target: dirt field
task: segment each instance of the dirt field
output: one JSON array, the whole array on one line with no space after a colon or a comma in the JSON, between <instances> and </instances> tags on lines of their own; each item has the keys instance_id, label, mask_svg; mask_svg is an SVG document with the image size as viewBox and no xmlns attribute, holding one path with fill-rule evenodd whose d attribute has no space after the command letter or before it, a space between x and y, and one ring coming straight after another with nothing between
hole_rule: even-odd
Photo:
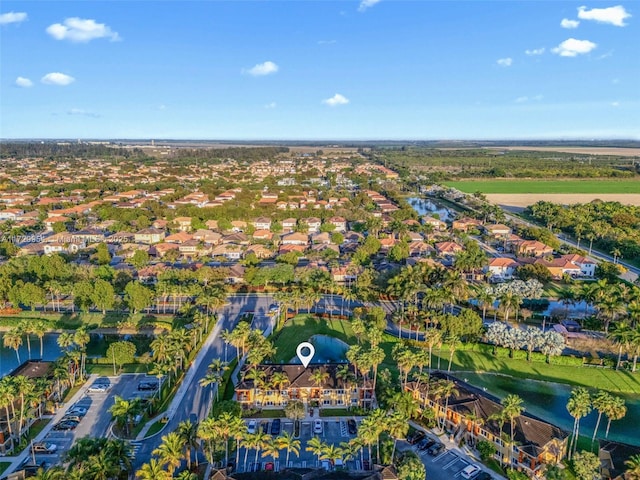
<instances>
[{"instance_id":1,"label":"dirt field","mask_svg":"<svg viewBox=\"0 0 640 480\"><path fill-rule=\"evenodd\" d=\"M640 206L640 194L548 194L486 194L487 199L491 202L512 211L519 211L530 205L542 200L560 204L564 204L587 203L593 200L598 199L605 201L616 201L625 204Z\"/></svg>"},{"instance_id":2,"label":"dirt field","mask_svg":"<svg viewBox=\"0 0 640 480\"><path fill-rule=\"evenodd\" d=\"M504 151L505 150L534 151L539 151L560 152L580 154L597 155L630 156L628 157L640 156L640 148L603 147L541 147L519 146L510 146L508 147L484 147L488 149Z\"/></svg>"}]
</instances>

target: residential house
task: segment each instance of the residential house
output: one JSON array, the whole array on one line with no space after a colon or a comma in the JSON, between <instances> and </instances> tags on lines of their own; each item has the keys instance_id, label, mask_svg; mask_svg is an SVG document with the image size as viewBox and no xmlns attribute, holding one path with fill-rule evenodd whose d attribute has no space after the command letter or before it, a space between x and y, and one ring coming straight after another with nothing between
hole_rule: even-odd
<instances>
[{"instance_id":1,"label":"residential house","mask_svg":"<svg viewBox=\"0 0 640 480\"><path fill-rule=\"evenodd\" d=\"M522 240L513 243L514 253L519 256L524 256L541 257L548 256L553 254L553 248L539 241L535 240Z\"/></svg>"},{"instance_id":2,"label":"residential house","mask_svg":"<svg viewBox=\"0 0 640 480\"><path fill-rule=\"evenodd\" d=\"M319 232L310 235L311 242L314 244L328 244L332 243L331 239L331 235L327 232Z\"/></svg>"},{"instance_id":3,"label":"residential house","mask_svg":"<svg viewBox=\"0 0 640 480\"><path fill-rule=\"evenodd\" d=\"M286 218L288 219L284 219L281 223L282 227L282 232L285 233L293 232L295 229L297 224L297 220L294 218Z\"/></svg>"},{"instance_id":4,"label":"residential house","mask_svg":"<svg viewBox=\"0 0 640 480\"><path fill-rule=\"evenodd\" d=\"M151 244L158 243L164 240L165 236L165 231L157 228L149 227L139 231L134 234L134 241L137 243Z\"/></svg>"},{"instance_id":5,"label":"residential house","mask_svg":"<svg viewBox=\"0 0 640 480\"><path fill-rule=\"evenodd\" d=\"M250 242L248 236L243 233L231 233L233 234L223 236L221 240L221 244L227 244L248 245Z\"/></svg>"},{"instance_id":6,"label":"residential house","mask_svg":"<svg viewBox=\"0 0 640 480\"><path fill-rule=\"evenodd\" d=\"M422 218L422 222L424 225L428 225L432 227L434 231L446 231L447 229L447 224L443 221L430 216L427 216Z\"/></svg>"},{"instance_id":7,"label":"residential house","mask_svg":"<svg viewBox=\"0 0 640 480\"><path fill-rule=\"evenodd\" d=\"M491 259L487 267L485 267L485 273L489 273L493 277L498 277L504 279L511 279L516 270L520 265L518 262L513 259L506 257L497 257Z\"/></svg>"},{"instance_id":8,"label":"residential house","mask_svg":"<svg viewBox=\"0 0 640 480\"><path fill-rule=\"evenodd\" d=\"M316 217L310 217L302 221L306 224L308 233L315 233L319 231L322 223L320 219Z\"/></svg>"},{"instance_id":9,"label":"residential house","mask_svg":"<svg viewBox=\"0 0 640 480\"><path fill-rule=\"evenodd\" d=\"M532 477L543 471L545 464L558 464L566 454L568 439L568 433L557 427L525 413L514 418L514 445L510 441L510 421L501 423L495 418L503 410L498 399L489 396L469 385L450 377L446 377L456 384L457 394L449 397L447 403L444 398L437 401L429 394L427 385L423 383L409 382L404 388L411 393L423 409L433 409L437 419L443 420L446 430L450 432L456 444L463 441L472 446L482 440L493 443L497 449L497 456L507 464L524 471ZM449 407L444 408L445 402Z\"/></svg>"},{"instance_id":10,"label":"residential house","mask_svg":"<svg viewBox=\"0 0 640 480\"><path fill-rule=\"evenodd\" d=\"M47 231L53 231L54 225L57 223L61 223L65 224L70 222L72 221L69 217L63 216L54 216L46 219L43 222L45 226Z\"/></svg>"},{"instance_id":11,"label":"residential house","mask_svg":"<svg viewBox=\"0 0 640 480\"><path fill-rule=\"evenodd\" d=\"M266 259L274 257L274 252L268 248L262 245L258 244L248 246L245 252L246 256L251 253L255 254L257 258L262 259Z\"/></svg>"},{"instance_id":12,"label":"residential house","mask_svg":"<svg viewBox=\"0 0 640 480\"><path fill-rule=\"evenodd\" d=\"M211 252L212 256L223 256L230 260L240 260L243 256L243 252L241 246L236 244L228 243L220 245L214 247Z\"/></svg>"},{"instance_id":13,"label":"residential house","mask_svg":"<svg viewBox=\"0 0 640 480\"><path fill-rule=\"evenodd\" d=\"M257 230L255 230L252 236L254 240L263 240L270 241L273 237L274 234L269 230L261 229Z\"/></svg>"},{"instance_id":14,"label":"residential house","mask_svg":"<svg viewBox=\"0 0 640 480\"><path fill-rule=\"evenodd\" d=\"M397 242L394 236L390 236L388 237L379 239L380 243L380 253L387 254L391 248L396 245Z\"/></svg>"},{"instance_id":15,"label":"residential house","mask_svg":"<svg viewBox=\"0 0 640 480\"><path fill-rule=\"evenodd\" d=\"M205 223L205 225L208 229L213 230L218 230L218 221L216 220L207 220Z\"/></svg>"},{"instance_id":16,"label":"residential house","mask_svg":"<svg viewBox=\"0 0 640 480\"><path fill-rule=\"evenodd\" d=\"M0 221L4 221L8 220L15 221L19 219L24 213L24 210L18 209L12 209L11 208L0 211Z\"/></svg>"},{"instance_id":17,"label":"residential house","mask_svg":"<svg viewBox=\"0 0 640 480\"><path fill-rule=\"evenodd\" d=\"M363 376L358 376L358 381L346 381L338 376L338 370L346 364L326 363L320 365L310 365L306 368L301 365L293 364L281 364L259 365L255 368L264 372L264 376L267 381L276 373L283 373L288 380L277 387L271 385L265 389L261 388L252 380L245 377L249 367L245 367L241 375L242 380L235 386L235 399L245 408L277 409L283 407L291 400L301 400L305 405L318 406L325 409L354 407L367 408L375 405L375 398L372 382L362 380ZM325 381L319 384L311 379L318 370L328 374ZM352 365L347 366L355 375L355 371Z\"/></svg>"},{"instance_id":18,"label":"residential house","mask_svg":"<svg viewBox=\"0 0 640 480\"><path fill-rule=\"evenodd\" d=\"M281 245L302 245L306 246L309 242L309 238L307 234L302 233L298 232L293 232L291 233L285 234L281 236Z\"/></svg>"},{"instance_id":19,"label":"residential house","mask_svg":"<svg viewBox=\"0 0 640 480\"><path fill-rule=\"evenodd\" d=\"M566 260L572 263L580 268L580 275L587 277L595 277L595 269L597 265L595 262L586 257L577 254L561 255L560 259Z\"/></svg>"},{"instance_id":20,"label":"residential house","mask_svg":"<svg viewBox=\"0 0 640 480\"><path fill-rule=\"evenodd\" d=\"M220 233L205 229L199 229L193 234L193 238L199 241L207 244L216 245L221 242L222 236Z\"/></svg>"},{"instance_id":21,"label":"residential house","mask_svg":"<svg viewBox=\"0 0 640 480\"><path fill-rule=\"evenodd\" d=\"M173 223L178 226L177 227L180 231L185 232L187 232L191 230L192 218L190 217L176 217L173 221Z\"/></svg>"},{"instance_id":22,"label":"residential house","mask_svg":"<svg viewBox=\"0 0 640 480\"><path fill-rule=\"evenodd\" d=\"M486 234L495 238L502 238L506 237L511 234L511 228L505 225L501 224L490 224L483 227Z\"/></svg>"},{"instance_id":23,"label":"residential house","mask_svg":"<svg viewBox=\"0 0 640 480\"><path fill-rule=\"evenodd\" d=\"M256 230L270 230L271 228L271 219L267 217L259 217L253 221L253 226L254 226Z\"/></svg>"},{"instance_id":24,"label":"residential house","mask_svg":"<svg viewBox=\"0 0 640 480\"><path fill-rule=\"evenodd\" d=\"M163 240L168 243L175 243L180 244L184 243L193 239L192 235L184 231L180 231L180 232L173 234L169 235Z\"/></svg>"},{"instance_id":25,"label":"residential house","mask_svg":"<svg viewBox=\"0 0 640 480\"><path fill-rule=\"evenodd\" d=\"M452 221L452 229L456 231L462 232L466 232L470 230L477 229L481 228L482 222L480 221L469 217L465 217L460 219Z\"/></svg>"},{"instance_id":26,"label":"residential house","mask_svg":"<svg viewBox=\"0 0 640 480\"><path fill-rule=\"evenodd\" d=\"M158 257L161 258L165 256L167 252L174 250L178 250L180 246L176 243L158 243L153 245L153 246L149 251L150 254L154 254Z\"/></svg>"},{"instance_id":27,"label":"residential house","mask_svg":"<svg viewBox=\"0 0 640 480\"><path fill-rule=\"evenodd\" d=\"M247 227L247 222L243 221L236 220L231 222L231 226L233 227L231 229L233 232L240 233L245 231Z\"/></svg>"},{"instance_id":28,"label":"residential house","mask_svg":"<svg viewBox=\"0 0 640 480\"><path fill-rule=\"evenodd\" d=\"M432 246L427 243L423 241L412 241L408 244L409 252L410 257L421 257L430 255L434 250Z\"/></svg>"},{"instance_id":29,"label":"residential house","mask_svg":"<svg viewBox=\"0 0 640 480\"><path fill-rule=\"evenodd\" d=\"M542 258L524 257L517 260L523 264L535 264L544 265L551 274L554 279L561 279L564 275L568 275L572 277L577 277L581 275L581 268L565 258L556 258L548 260Z\"/></svg>"},{"instance_id":30,"label":"residential house","mask_svg":"<svg viewBox=\"0 0 640 480\"><path fill-rule=\"evenodd\" d=\"M345 218L338 216L334 216L328 219L328 223L329 223L335 226L335 231L341 232L345 232L347 228L347 222Z\"/></svg>"},{"instance_id":31,"label":"residential house","mask_svg":"<svg viewBox=\"0 0 640 480\"><path fill-rule=\"evenodd\" d=\"M244 283L245 267L240 264L236 264L231 266L229 270L229 274L226 281L231 284L240 284Z\"/></svg>"},{"instance_id":32,"label":"residential house","mask_svg":"<svg viewBox=\"0 0 640 480\"><path fill-rule=\"evenodd\" d=\"M201 255L205 255L211 251L210 247L203 245L196 239L192 239L182 243L178 245L178 249L181 254L185 256L192 257L196 257Z\"/></svg>"},{"instance_id":33,"label":"residential house","mask_svg":"<svg viewBox=\"0 0 640 480\"><path fill-rule=\"evenodd\" d=\"M447 241L445 242L440 242L435 244L436 254L442 257L451 257L463 250L463 248L459 245L454 242Z\"/></svg>"}]
</instances>

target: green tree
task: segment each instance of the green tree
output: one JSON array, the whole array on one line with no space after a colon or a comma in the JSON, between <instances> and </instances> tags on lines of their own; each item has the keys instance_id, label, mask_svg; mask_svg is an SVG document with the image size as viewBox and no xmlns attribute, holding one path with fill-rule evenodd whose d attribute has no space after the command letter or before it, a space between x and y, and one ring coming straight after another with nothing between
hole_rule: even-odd
<instances>
[{"instance_id":1,"label":"green tree","mask_svg":"<svg viewBox=\"0 0 640 480\"><path fill-rule=\"evenodd\" d=\"M106 357L113 362L114 375L117 375L116 364L120 369L124 364L133 363L136 351L136 347L134 343L127 341L118 341L110 344L106 353Z\"/></svg>"},{"instance_id":2,"label":"green tree","mask_svg":"<svg viewBox=\"0 0 640 480\"><path fill-rule=\"evenodd\" d=\"M576 476L577 480L593 480L600 477L600 461L597 455L591 452L585 451L576 452L571 463Z\"/></svg>"},{"instance_id":3,"label":"green tree","mask_svg":"<svg viewBox=\"0 0 640 480\"><path fill-rule=\"evenodd\" d=\"M130 281L125 288L125 301L134 314L141 310L150 306L154 297L153 292L148 288L136 281Z\"/></svg>"},{"instance_id":4,"label":"green tree","mask_svg":"<svg viewBox=\"0 0 640 480\"><path fill-rule=\"evenodd\" d=\"M134 419L142 410L142 406L139 399L130 400L126 400L119 396L115 396L113 405L108 410L119 425L124 426L126 435L129 436Z\"/></svg>"},{"instance_id":5,"label":"green tree","mask_svg":"<svg viewBox=\"0 0 640 480\"><path fill-rule=\"evenodd\" d=\"M569 445L568 454L570 460L572 456L572 452L577 448L577 442L579 435L579 427L580 419L590 413L592 408L589 392L583 387L577 387L572 390L567 405L567 409L572 417L574 418L574 423L571 441Z\"/></svg>"},{"instance_id":6,"label":"green tree","mask_svg":"<svg viewBox=\"0 0 640 480\"><path fill-rule=\"evenodd\" d=\"M101 243L96 246L95 260L98 265L108 265L111 260L111 256L108 249L107 245L105 243Z\"/></svg>"},{"instance_id":7,"label":"green tree","mask_svg":"<svg viewBox=\"0 0 640 480\"><path fill-rule=\"evenodd\" d=\"M104 316L107 309L112 309L115 303L115 291L110 282L98 278L93 285L93 291L91 294L91 300L102 312Z\"/></svg>"},{"instance_id":8,"label":"green tree","mask_svg":"<svg viewBox=\"0 0 640 480\"><path fill-rule=\"evenodd\" d=\"M149 255L147 251L143 250L136 250L133 255L129 261L136 269L141 269L149 263Z\"/></svg>"},{"instance_id":9,"label":"green tree","mask_svg":"<svg viewBox=\"0 0 640 480\"><path fill-rule=\"evenodd\" d=\"M427 477L424 464L416 454L412 452L406 452L399 464L397 470L398 480L423 480Z\"/></svg>"},{"instance_id":10,"label":"green tree","mask_svg":"<svg viewBox=\"0 0 640 480\"><path fill-rule=\"evenodd\" d=\"M152 453L159 456L162 464L167 466L168 472L171 479L175 470L179 467L184 456L183 450L184 446L183 441L179 434L175 432L162 436L162 442Z\"/></svg>"}]
</instances>

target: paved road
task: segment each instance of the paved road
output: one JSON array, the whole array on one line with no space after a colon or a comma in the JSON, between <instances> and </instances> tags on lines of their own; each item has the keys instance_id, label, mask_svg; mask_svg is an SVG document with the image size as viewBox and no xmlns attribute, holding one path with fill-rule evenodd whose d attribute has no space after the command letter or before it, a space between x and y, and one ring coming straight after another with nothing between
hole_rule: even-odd
<instances>
[{"instance_id":1,"label":"paved road","mask_svg":"<svg viewBox=\"0 0 640 480\"><path fill-rule=\"evenodd\" d=\"M202 351L202 359L195 365L195 369L190 378L184 379L189 383L185 384L186 392L174 415L165 428L162 433L171 432L177 428L179 423L188 419L191 413L195 413L199 419L204 419L208 415L213 397L213 393L210 387L204 388L199 385L199 380L205 376L209 364L216 358L224 360L225 352L225 343L220 337L220 332L226 329L232 329L237 323L243 312L254 312L261 315L256 315L253 328L263 331L267 328L270 320L267 315L269 306L272 302L272 298L268 296L234 296L229 298L229 303L221 312L220 318L211 334L210 346ZM134 463L134 468L139 468L143 463L148 462L152 455L152 451L160 444L162 435L160 434L141 442L135 449L136 453ZM229 346L227 355L230 360L235 354L235 348Z\"/></svg>"}]
</instances>

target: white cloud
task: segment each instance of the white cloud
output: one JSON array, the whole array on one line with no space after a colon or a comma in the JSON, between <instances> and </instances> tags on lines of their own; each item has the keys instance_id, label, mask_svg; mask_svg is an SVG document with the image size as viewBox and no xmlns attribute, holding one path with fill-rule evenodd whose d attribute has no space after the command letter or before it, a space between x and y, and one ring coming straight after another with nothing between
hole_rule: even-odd
<instances>
[{"instance_id":1,"label":"white cloud","mask_svg":"<svg viewBox=\"0 0 640 480\"><path fill-rule=\"evenodd\" d=\"M620 103L617 101L615 101L611 103L611 106L616 107L620 106Z\"/></svg>"},{"instance_id":2,"label":"white cloud","mask_svg":"<svg viewBox=\"0 0 640 480\"><path fill-rule=\"evenodd\" d=\"M275 102L271 102L269 103L264 105L264 108L267 109L273 109L277 107L277 103Z\"/></svg>"},{"instance_id":3,"label":"white cloud","mask_svg":"<svg viewBox=\"0 0 640 480\"><path fill-rule=\"evenodd\" d=\"M33 86L33 82L29 79L24 77L18 76L15 81L15 85L22 88L28 88Z\"/></svg>"},{"instance_id":4,"label":"white cloud","mask_svg":"<svg viewBox=\"0 0 640 480\"><path fill-rule=\"evenodd\" d=\"M0 25L5 25L13 23L19 23L25 21L27 18L27 13L23 12L7 12L9 13L0 14Z\"/></svg>"},{"instance_id":5,"label":"white cloud","mask_svg":"<svg viewBox=\"0 0 640 480\"><path fill-rule=\"evenodd\" d=\"M349 100L344 96L338 93L336 93L333 97L326 99L322 101L323 103L332 107L348 104Z\"/></svg>"},{"instance_id":6,"label":"white cloud","mask_svg":"<svg viewBox=\"0 0 640 480\"><path fill-rule=\"evenodd\" d=\"M380 2L382 0L361 0L360 5L359 3L358 11L362 12Z\"/></svg>"},{"instance_id":7,"label":"white cloud","mask_svg":"<svg viewBox=\"0 0 640 480\"><path fill-rule=\"evenodd\" d=\"M622 5L605 8L594 8L588 11L586 6L578 7L578 18L585 20L591 20L602 23L605 23L620 27L626 26L624 20L632 16L628 13Z\"/></svg>"},{"instance_id":8,"label":"white cloud","mask_svg":"<svg viewBox=\"0 0 640 480\"><path fill-rule=\"evenodd\" d=\"M66 86L74 82L75 78L65 74L58 72L53 72L45 75L41 78L41 82L45 84L62 86Z\"/></svg>"},{"instance_id":9,"label":"white cloud","mask_svg":"<svg viewBox=\"0 0 640 480\"><path fill-rule=\"evenodd\" d=\"M544 54L545 50L544 46L540 48L536 49L525 50L525 54L531 56L536 55L540 55Z\"/></svg>"},{"instance_id":10,"label":"white cloud","mask_svg":"<svg viewBox=\"0 0 640 480\"><path fill-rule=\"evenodd\" d=\"M512 65L513 61L512 58L506 57L508 58L502 58L497 60L497 64L500 66L504 67L508 67Z\"/></svg>"},{"instance_id":11,"label":"white cloud","mask_svg":"<svg viewBox=\"0 0 640 480\"><path fill-rule=\"evenodd\" d=\"M267 61L256 65L252 68L246 71L248 74L255 76L263 76L271 74L276 73L279 69L278 65L271 61Z\"/></svg>"},{"instance_id":12,"label":"white cloud","mask_svg":"<svg viewBox=\"0 0 640 480\"><path fill-rule=\"evenodd\" d=\"M540 101L543 99L543 95L539 94L531 97L527 96L523 96L516 98L515 102L518 103L525 103L533 101Z\"/></svg>"},{"instance_id":13,"label":"white cloud","mask_svg":"<svg viewBox=\"0 0 640 480\"><path fill-rule=\"evenodd\" d=\"M69 115L73 115L84 116L93 118L97 118L101 116L100 115L95 113L84 110L84 109L73 108L67 111L68 116Z\"/></svg>"},{"instance_id":14,"label":"white cloud","mask_svg":"<svg viewBox=\"0 0 640 480\"><path fill-rule=\"evenodd\" d=\"M316 43L319 45L328 45L335 44L338 42L335 40L320 40Z\"/></svg>"},{"instance_id":15,"label":"white cloud","mask_svg":"<svg viewBox=\"0 0 640 480\"><path fill-rule=\"evenodd\" d=\"M578 27L580 23L578 20L572 20L564 18L560 23L561 27L568 29L574 29Z\"/></svg>"},{"instance_id":16,"label":"white cloud","mask_svg":"<svg viewBox=\"0 0 640 480\"><path fill-rule=\"evenodd\" d=\"M564 57L574 57L580 54L585 54L590 52L597 47L597 44L587 40L578 40L573 38L569 38L561 43L556 48L552 49L552 52Z\"/></svg>"},{"instance_id":17,"label":"white cloud","mask_svg":"<svg viewBox=\"0 0 640 480\"><path fill-rule=\"evenodd\" d=\"M119 34L113 31L106 24L98 23L92 19L83 19L76 17L72 17L64 20L63 24L57 23L47 27L46 32L56 40L68 40L72 42L85 43L95 39L103 38L107 38L111 41L116 41L120 40Z\"/></svg>"}]
</instances>

